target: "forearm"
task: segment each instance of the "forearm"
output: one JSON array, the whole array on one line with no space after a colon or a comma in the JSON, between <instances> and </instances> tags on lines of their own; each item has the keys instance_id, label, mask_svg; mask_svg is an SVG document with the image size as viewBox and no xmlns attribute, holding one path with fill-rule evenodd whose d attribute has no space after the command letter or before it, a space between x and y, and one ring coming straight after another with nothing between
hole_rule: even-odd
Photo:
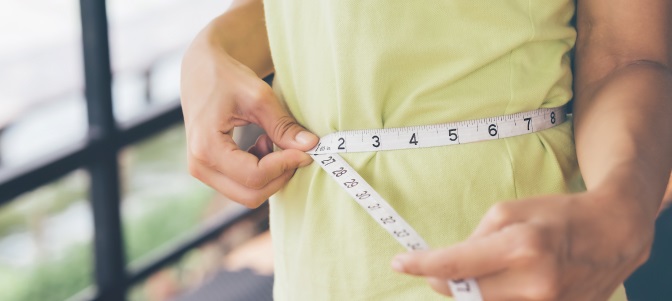
<instances>
[{"instance_id":1,"label":"forearm","mask_svg":"<svg viewBox=\"0 0 672 301\"><path fill-rule=\"evenodd\" d=\"M190 48L199 48L193 53L203 53L203 51L219 51L248 67L262 78L270 74L274 71L266 28L263 6L262 0L236 0L232 5L230 9L210 22L196 37Z\"/></svg>"},{"instance_id":2,"label":"forearm","mask_svg":"<svg viewBox=\"0 0 672 301\"><path fill-rule=\"evenodd\" d=\"M578 83L575 108L575 129L577 153L582 173L589 191L609 186L613 189L618 187L618 193L632 196L633 204L622 204L631 209L641 209L645 216L654 218L664 194L672 164L672 73L665 65L646 61L634 61L613 69L603 77L585 84ZM584 76L591 72L585 71L583 79L590 77Z\"/></svg>"}]
</instances>

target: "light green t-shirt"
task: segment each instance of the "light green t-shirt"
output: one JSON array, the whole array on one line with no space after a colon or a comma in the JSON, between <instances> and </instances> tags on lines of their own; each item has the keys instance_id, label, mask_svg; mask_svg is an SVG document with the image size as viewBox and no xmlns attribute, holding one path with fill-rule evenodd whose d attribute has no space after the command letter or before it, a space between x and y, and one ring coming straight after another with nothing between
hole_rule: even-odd
<instances>
[{"instance_id":1,"label":"light green t-shirt","mask_svg":"<svg viewBox=\"0 0 672 301\"><path fill-rule=\"evenodd\" d=\"M573 0L503 0L419 0L411 1L389 0L265 0L265 12L275 72L274 90L300 123L319 136L337 131L423 125L475 119L563 105L572 98L572 77L568 53L574 44L576 31L569 23L574 14ZM563 193L581 190L583 186L576 160L571 122L542 132L500 140L446 147L373 153L344 154L344 158L434 247L448 246L466 238L476 226L488 208L497 202L544 194ZM271 228L275 257L275 299L279 301L316 300L446 300L429 288L425 281L393 272L389 265L394 255L406 251L315 164L299 170L285 188L271 198Z\"/></svg>"}]
</instances>

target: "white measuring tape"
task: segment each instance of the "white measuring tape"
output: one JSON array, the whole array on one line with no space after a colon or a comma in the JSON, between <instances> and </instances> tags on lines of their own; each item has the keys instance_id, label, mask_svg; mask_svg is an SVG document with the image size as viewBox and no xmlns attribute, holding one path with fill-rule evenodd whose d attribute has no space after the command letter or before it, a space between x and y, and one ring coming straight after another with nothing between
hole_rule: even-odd
<instances>
[{"instance_id":1,"label":"white measuring tape","mask_svg":"<svg viewBox=\"0 0 672 301\"><path fill-rule=\"evenodd\" d=\"M398 242L409 251L428 250L429 246L419 234L354 170L338 153L353 152L371 152L432 147L444 146L498 139L532 133L553 127L562 123L567 119L564 107L540 109L533 111L475 120L434 125L381 129L345 131L330 134L321 138L317 146L307 152L366 212ZM455 301L483 301L476 279L448 280Z\"/></svg>"}]
</instances>

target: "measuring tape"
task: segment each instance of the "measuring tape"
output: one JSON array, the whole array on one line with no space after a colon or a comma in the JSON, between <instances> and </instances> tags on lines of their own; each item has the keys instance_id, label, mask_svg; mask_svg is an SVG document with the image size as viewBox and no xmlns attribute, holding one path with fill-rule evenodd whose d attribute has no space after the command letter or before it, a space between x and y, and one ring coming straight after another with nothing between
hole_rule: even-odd
<instances>
[{"instance_id":1,"label":"measuring tape","mask_svg":"<svg viewBox=\"0 0 672 301\"><path fill-rule=\"evenodd\" d=\"M323 137L315 148L307 152L367 213L399 243L409 251L428 250L429 246L419 234L390 206L388 202L369 185L338 153L359 152L371 152L444 146L498 139L532 133L553 127L562 123L567 119L564 106L555 108L544 108L532 111L482 119L434 125L381 129L356 130L333 133ZM448 280L455 301L483 301L476 279Z\"/></svg>"}]
</instances>

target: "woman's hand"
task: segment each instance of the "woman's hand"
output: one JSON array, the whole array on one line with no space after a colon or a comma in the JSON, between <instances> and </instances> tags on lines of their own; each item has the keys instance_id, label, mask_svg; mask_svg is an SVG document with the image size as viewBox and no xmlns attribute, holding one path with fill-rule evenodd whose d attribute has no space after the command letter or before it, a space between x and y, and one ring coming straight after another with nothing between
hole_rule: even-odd
<instances>
[{"instance_id":1,"label":"woman's hand","mask_svg":"<svg viewBox=\"0 0 672 301\"><path fill-rule=\"evenodd\" d=\"M189 168L192 175L229 198L248 207L257 207L286 184L297 168L310 164L313 160L305 152L318 143L318 137L304 129L280 104L271 88L252 70L229 55L206 28L193 43L185 55L182 66L181 97L187 136ZM266 131L248 151L239 149L232 137L234 127L246 125L250 123L258 124ZM258 12L261 8L259 3L238 9L243 13ZM246 61L261 62L265 59L245 57ZM247 52L237 49L237 53L261 53L253 49ZM282 150L273 152L273 143L277 144Z\"/></svg>"},{"instance_id":2,"label":"woman's hand","mask_svg":"<svg viewBox=\"0 0 672 301\"><path fill-rule=\"evenodd\" d=\"M468 240L447 248L397 255L392 264L394 269L408 274L427 277L431 286L439 293L451 295L446 279L477 278L484 299L488 301L509 300L533 300L600 301L607 300L618 286L640 265L647 259L653 235L653 220L636 208L619 207L614 204L637 204L628 200L620 202L613 198L632 198L614 191L602 191L568 195L539 197L497 204L486 215Z\"/></svg>"},{"instance_id":3,"label":"woman's hand","mask_svg":"<svg viewBox=\"0 0 672 301\"><path fill-rule=\"evenodd\" d=\"M635 268L646 260L652 242L654 222L672 166L672 118L672 65L669 38L671 32L672 2L667 0L578 0L577 5L577 39L575 51L574 110L575 134L578 160L588 192L571 195L539 197L496 205L485 217L469 239L452 247L425 252L404 254L393 261L393 266L399 271L432 278L431 283L438 292L450 294L444 279L477 278L485 300L579 300L600 301L607 300L613 291Z\"/></svg>"}]
</instances>

